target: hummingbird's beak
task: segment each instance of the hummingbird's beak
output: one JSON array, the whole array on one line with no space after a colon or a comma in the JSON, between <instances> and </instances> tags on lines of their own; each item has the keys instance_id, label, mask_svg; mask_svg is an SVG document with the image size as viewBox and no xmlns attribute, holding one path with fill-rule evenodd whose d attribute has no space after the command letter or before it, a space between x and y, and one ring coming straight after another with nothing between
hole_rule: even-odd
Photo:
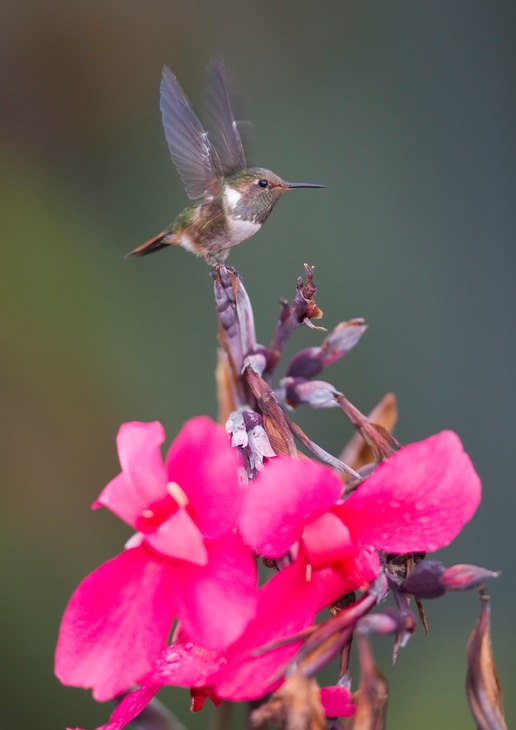
<instances>
[{"instance_id":1,"label":"hummingbird's beak","mask_svg":"<svg viewBox=\"0 0 516 730\"><path fill-rule=\"evenodd\" d=\"M326 188L327 186L326 185L307 183L294 183L286 182L283 184L286 189L309 188Z\"/></svg>"}]
</instances>

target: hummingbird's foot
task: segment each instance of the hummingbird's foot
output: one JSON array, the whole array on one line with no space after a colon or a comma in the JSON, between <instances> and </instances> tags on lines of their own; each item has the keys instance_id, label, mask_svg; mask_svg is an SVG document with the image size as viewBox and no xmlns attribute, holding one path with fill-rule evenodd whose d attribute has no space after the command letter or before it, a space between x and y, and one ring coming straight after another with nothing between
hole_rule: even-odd
<instances>
[{"instance_id":1,"label":"hummingbird's foot","mask_svg":"<svg viewBox=\"0 0 516 730\"><path fill-rule=\"evenodd\" d=\"M231 266L227 266L223 264L218 264L213 268L211 269L210 274L211 278L217 280L220 276L220 269L223 267L227 273L241 280L243 278L241 274L235 268Z\"/></svg>"},{"instance_id":2,"label":"hummingbird's foot","mask_svg":"<svg viewBox=\"0 0 516 730\"><path fill-rule=\"evenodd\" d=\"M230 266L226 266L227 271L232 274L241 279L242 277L240 273L234 267Z\"/></svg>"}]
</instances>

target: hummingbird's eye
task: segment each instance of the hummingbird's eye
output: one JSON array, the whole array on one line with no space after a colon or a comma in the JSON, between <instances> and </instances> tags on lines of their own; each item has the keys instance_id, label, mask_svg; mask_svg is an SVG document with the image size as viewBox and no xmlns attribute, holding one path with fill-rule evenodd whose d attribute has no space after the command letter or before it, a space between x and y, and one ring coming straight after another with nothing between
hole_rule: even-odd
<instances>
[{"instance_id":1,"label":"hummingbird's eye","mask_svg":"<svg viewBox=\"0 0 516 730\"><path fill-rule=\"evenodd\" d=\"M268 181L265 179L261 179L258 181L258 185L262 188L264 188L268 187Z\"/></svg>"}]
</instances>

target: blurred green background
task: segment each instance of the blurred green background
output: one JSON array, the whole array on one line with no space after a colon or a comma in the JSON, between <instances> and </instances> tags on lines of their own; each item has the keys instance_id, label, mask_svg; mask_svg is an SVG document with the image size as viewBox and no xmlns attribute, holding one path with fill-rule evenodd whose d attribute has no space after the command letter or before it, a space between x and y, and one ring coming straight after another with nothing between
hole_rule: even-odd
<instances>
[{"instance_id":1,"label":"blurred green background","mask_svg":"<svg viewBox=\"0 0 516 730\"><path fill-rule=\"evenodd\" d=\"M107 719L109 707L94 704L87 692L61 687L52 674L53 648L62 611L73 589L86 573L119 551L129 531L107 512L90 513L89 504L118 469L114 439L121 421L161 419L171 439L186 419L201 412L216 415L214 376L216 329L209 272L204 263L177 249L139 260L124 260L122 255L162 229L187 202L168 155L157 105L161 65L170 65L201 110L205 67L211 55L222 51L259 136L256 162L287 178L327 183L326 191L301 191L285 196L262 231L233 252L229 261L242 273L255 308L259 340L269 341L281 296L291 297L304 261L317 265L318 300L328 329L341 320L363 315L371 327L357 349L326 376L366 413L387 390L397 393L400 410L397 438L407 443L447 427L458 430L484 482L484 501L473 521L440 557L445 563L471 562L504 572L490 588L493 599L493 643L506 697L509 727L516 717L516 701L511 691L515 674L513 541L516 500L513 476L515 379L514 302L516 9L512 2L362 2L114 0L2 2L0 29L0 309L2 421L2 640L0 728L10 730L94 727ZM479 611L475 594L450 595L426 606L432 634L426 639L421 630L390 669L390 641L377 641L378 662L391 679L390 728L473 728L464 694L465 643ZM352 432L338 412L298 413L299 422L320 444L337 453ZM174 692L173 707L190 727L206 727L206 715L189 716L187 692ZM322 341L319 332L296 332L293 349Z\"/></svg>"}]
</instances>

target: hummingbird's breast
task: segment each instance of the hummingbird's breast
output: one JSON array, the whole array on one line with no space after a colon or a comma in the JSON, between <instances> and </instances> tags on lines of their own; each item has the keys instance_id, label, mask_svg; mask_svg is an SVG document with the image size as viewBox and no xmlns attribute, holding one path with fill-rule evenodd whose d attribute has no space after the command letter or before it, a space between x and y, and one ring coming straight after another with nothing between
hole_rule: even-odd
<instances>
[{"instance_id":1,"label":"hummingbird's breast","mask_svg":"<svg viewBox=\"0 0 516 730\"><path fill-rule=\"evenodd\" d=\"M261 224L251 218L245 216L244 210L239 204L243 195L239 191L229 185L225 185L224 188L223 198L224 208L226 215L228 231L228 245L233 246L238 244L255 234L261 228Z\"/></svg>"},{"instance_id":2,"label":"hummingbird's breast","mask_svg":"<svg viewBox=\"0 0 516 730\"><path fill-rule=\"evenodd\" d=\"M230 249L250 237L260 229L261 224L246 215L246 208L239 202L242 196L239 191L226 184L223 188L222 194L206 197L182 212L175 222L172 229L176 243L185 249L197 255L202 255L208 260L221 262L225 259Z\"/></svg>"}]
</instances>

